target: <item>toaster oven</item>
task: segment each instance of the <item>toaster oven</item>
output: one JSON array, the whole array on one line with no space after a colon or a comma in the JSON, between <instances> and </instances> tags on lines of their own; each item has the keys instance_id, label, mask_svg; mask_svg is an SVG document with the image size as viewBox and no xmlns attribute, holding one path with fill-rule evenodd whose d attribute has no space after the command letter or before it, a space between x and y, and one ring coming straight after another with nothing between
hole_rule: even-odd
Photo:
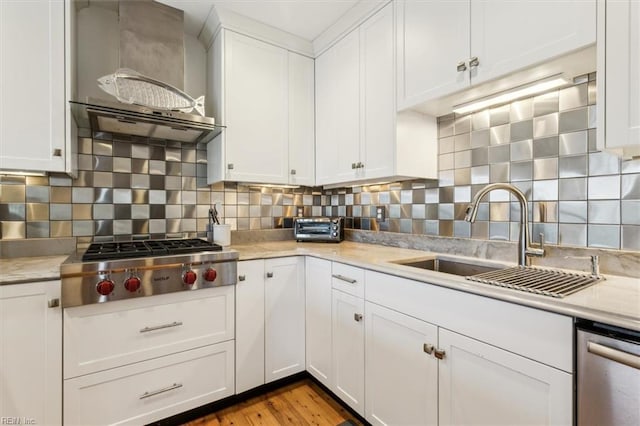
<instances>
[{"instance_id":1,"label":"toaster oven","mask_svg":"<svg viewBox=\"0 0 640 426\"><path fill-rule=\"evenodd\" d=\"M295 219L294 228L295 239L298 241L315 241L338 242L344 240L344 217L338 217L334 218L326 217L302 217Z\"/></svg>"}]
</instances>

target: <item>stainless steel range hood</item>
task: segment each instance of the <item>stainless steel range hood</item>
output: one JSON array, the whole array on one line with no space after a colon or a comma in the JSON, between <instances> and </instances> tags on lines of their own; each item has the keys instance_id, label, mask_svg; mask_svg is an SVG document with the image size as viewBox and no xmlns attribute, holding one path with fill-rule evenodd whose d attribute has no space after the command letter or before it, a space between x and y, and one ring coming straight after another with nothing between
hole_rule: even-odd
<instances>
[{"instance_id":1,"label":"stainless steel range hood","mask_svg":"<svg viewBox=\"0 0 640 426\"><path fill-rule=\"evenodd\" d=\"M118 13L120 40L119 45L119 68L130 68L147 76L169 84L180 89L184 88L184 56L183 15L182 11L151 0L119 0L118 5ZM149 140L177 141L183 143L196 143L207 142L219 134L225 126L216 125L214 118L179 111L157 110L150 107L120 102L105 92L103 98L90 98L86 101L70 101L71 110L79 127L89 129L93 132L107 132L128 140L134 139L138 142ZM105 70L106 75L116 70Z\"/></svg>"},{"instance_id":2,"label":"stainless steel range hood","mask_svg":"<svg viewBox=\"0 0 640 426\"><path fill-rule=\"evenodd\" d=\"M175 111L158 111L143 106L120 103L116 101L112 102L90 98L87 102L70 101L71 109L78 127L89 129L93 132L106 132L125 137L134 136L141 143L144 139L157 140L176 141L186 143L195 143L208 142L221 132L224 126L216 125L214 118Z\"/></svg>"}]
</instances>

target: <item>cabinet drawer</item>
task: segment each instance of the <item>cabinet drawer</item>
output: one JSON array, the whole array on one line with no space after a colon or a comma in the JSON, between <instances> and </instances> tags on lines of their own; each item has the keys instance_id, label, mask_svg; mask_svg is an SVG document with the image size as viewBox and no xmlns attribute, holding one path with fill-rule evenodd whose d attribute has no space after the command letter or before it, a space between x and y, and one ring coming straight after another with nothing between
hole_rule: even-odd
<instances>
[{"instance_id":1,"label":"cabinet drawer","mask_svg":"<svg viewBox=\"0 0 640 426\"><path fill-rule=\"evenodd\" d=\"M332 288L337 289L352 295L362 298L364 297L364 290L365 274L364 269L340 263L334 262L332 264Z\"/></svg>"},{"instance_id":2,"label":"cabinet drawer","mask_svg":"<svg viewBox=\"0 0 640 426\"><path fill-rule=\"evenodd\" d=\"M434 285L375 272L367 271L366 284L366 300L381 305L467 336L507 350L568 372L573 372L573 321L570 317L446 288Z\"/></svg>"},{"instance_id":3,"label":"cabinet drawer","mask_svg":"<svg viewBox=\"0 0 640 426\"><path fill-rule=\"evenodd\" d=\"M186 411L234 394L234 341L229 341L163 357L140 363L67 380L64 383L64 414L65 424L76 425L121 424L144 424Z\"/></svg>"},{"instance_id":4,"label":"cabinet drawer","mask_svg":"<svg viewBox=\"0 0 640 426\"><path fill-rule=\"evenodd\" d=\"M234 286L216 288L170 294L138 299L90 305L65 309L64 314L64 378L69 378L117 367L153 358L233 339L234 335Z\"/></svg>"}]
</instances>

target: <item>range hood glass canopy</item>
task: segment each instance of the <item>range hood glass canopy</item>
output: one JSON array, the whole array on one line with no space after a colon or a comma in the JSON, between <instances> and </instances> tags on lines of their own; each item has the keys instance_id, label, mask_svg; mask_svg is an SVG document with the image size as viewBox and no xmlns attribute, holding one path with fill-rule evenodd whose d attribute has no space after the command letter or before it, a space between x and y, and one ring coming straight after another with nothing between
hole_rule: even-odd
<instances>
[{"instance_id":1,"label":"range hood glass canopy","mask_svg":"<svg viewBox=\"0 0 640 426\"><path fill-rule=\"evenodd\" d=\"M93 132L104 132L126 136L131 136L153 140L177 141L184 143L204 143L208 142L221 133L225 126L216 125L213 118L175 111L158 111L147 107L94 99L90 99L86 102L70 101L71 110L79 128L89 129Z\"/></svg>"}]
</instances>

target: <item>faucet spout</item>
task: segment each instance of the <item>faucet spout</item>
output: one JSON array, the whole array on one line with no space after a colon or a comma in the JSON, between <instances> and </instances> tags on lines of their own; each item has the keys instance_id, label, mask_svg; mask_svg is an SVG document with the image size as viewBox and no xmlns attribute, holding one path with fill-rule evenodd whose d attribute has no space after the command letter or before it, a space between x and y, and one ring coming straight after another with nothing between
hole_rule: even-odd
<instances>
[{"instance_id":1,"label":"faucet spout","mask_svg":"<svg viewBox=\"0 0 640 426\"><path fill-rule=\"evenodd\" d=\"M486 186L479 191L467 208L465 212L465 220L472 223L476 220L478 210L481 199L488 193L494 190L505 190L513 194L518 201L520 206L520 228L518 244L518 263L522 266L526 266L530 264L529 256L544 256L544 249L531 247L529 232L529 224L527 203L526 196L517 188L511 184L503 183L495 183Z\"/></svg>"}]
</instances>

